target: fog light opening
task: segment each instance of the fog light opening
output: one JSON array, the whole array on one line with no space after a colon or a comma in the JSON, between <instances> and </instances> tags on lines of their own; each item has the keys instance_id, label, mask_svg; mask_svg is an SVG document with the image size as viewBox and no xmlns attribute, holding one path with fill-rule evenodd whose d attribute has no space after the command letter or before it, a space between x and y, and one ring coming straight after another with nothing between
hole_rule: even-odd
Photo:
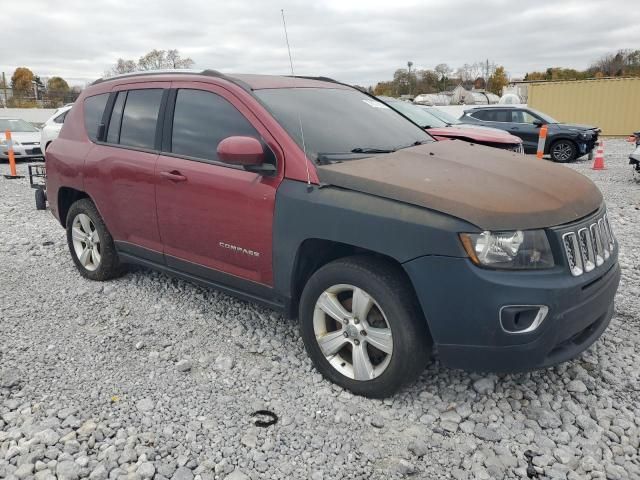
<instances>
[{"instance_id":1,"label":"fog light opening","mask_svg":"<svg viewBox=\"0 0 640 480\"><path fill-rule=\"evenodd\" d=\"M520 334L529 333L535 331L545 319L548 313L548 307L544 305L510 305L501 307L499 316L501 327L506 333L515 334Z\"/></svg>"}]
</instances>

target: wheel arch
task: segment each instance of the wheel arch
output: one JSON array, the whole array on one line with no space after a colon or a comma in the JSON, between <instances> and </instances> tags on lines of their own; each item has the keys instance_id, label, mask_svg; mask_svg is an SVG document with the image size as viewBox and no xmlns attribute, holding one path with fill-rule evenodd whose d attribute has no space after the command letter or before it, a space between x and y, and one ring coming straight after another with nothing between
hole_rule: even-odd
<instances>
[{"instance_id":1,"label":"wheel arch","mask_svg":"<svg viewBox=\"0 0 640 480\"><path fill-rule=\"evenodd\" d=\"M59 187L57 200L59 220L62 226L66 228L66 218L71 205L82 198L87 198L95 204L88 194L86 192L70 187Z\"/></svg>"},{"instance_id":2,"label":"wheel arch","mask_svg":"<svg viewBox=\"0 0 640 480\"><path fill-rule=\"evenodd\" d=\"M416 307L422 316L425 326L429 329L428 323L411 279L399 261L385 254L351 244L319 238L310 238L303 241L296 253L290 280L291 284L290 288L291 296L286 315L292 318L297 317L300 298L305 286L312 275L322 267L333 261L349 257L365 257L374 258L395 269L404 280L415 302Z\"/></svg>"}]
</instances>

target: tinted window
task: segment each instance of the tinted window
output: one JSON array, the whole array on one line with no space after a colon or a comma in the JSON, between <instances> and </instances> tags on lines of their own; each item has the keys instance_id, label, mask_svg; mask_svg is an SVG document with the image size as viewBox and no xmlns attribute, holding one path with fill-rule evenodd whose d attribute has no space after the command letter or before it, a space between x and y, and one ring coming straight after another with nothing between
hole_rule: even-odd
<instances>
[{"instance_id":1,"label":"tinted window","mask_svg":"<svg viewBox=\"0 0 640 480\"><path fill-rule=\"evenodd\" d=\"M144 89L140 90L132 90L128 92L122 117L120 136L120 144L123 145L141 148L153 149L155 145L155 137L157 120L163 93L163 89Z\"/></svg>"},{"instance_id":2,"label":"tinted window","mask_svg":"<svg viewBox=\"0 0 640 480\"><path fill-rule=\"evenodd\" d=\"M351 158L361 150L394 150L420 143L432 141L431 137L423 130L386 105L354 89L330 88L279 88L258 90L254 93L262 100L275 118L301 147L304 136L306 150L310 159L322 161L340 157L344 160ZM301 133L300 123L303 127L303 136Z\"/></svg>"},{"instance_id":3,"label":"tinted window","mask_svg":"<svg viewBox=\"0 0 640 480\"><path fill-rule=\"evenodd\" d=\"M86 131L88 136L92 141L96 141L99 125L102 121L102 118L109 94L100 94L85 99L84 104L84 118Z\"/></svg>"},{"instance_id":4,"label":"tinted window","mask_svg":"<svg viewBox=\"0 0 640 480\"><path fill-rule=\"evenodd\" d=\"M218 159L216 151L218 143L229 136L248 136L260 139L260 135L239 111L226 100L218 95L210 92L197 90L181 89L177 95L173 121L172 144L172 152L177 154L214 161Z\"/></svg>"},{"instance_id":5,"label":"tinted window","mask_svg":"<svg viewBox=\"0 0 640 480\"><path fill-rule=\"evenodd\" d=\"M124 106L127 95L127 91L122 91L117 94L117 96L112 112L107 135L107 143L119 143L120 137L120 130Z\"/></svg>"},{"instance_id":6,"label":"tinted window","mask_svg":"<svg viewBox=\"0 0 640 480\"><path fill-rule=\"evenodd\" d=\"M54 122L60 124L64 123L64 121L66 117L69 110L68 110L55 117Z\"/></svg>"},{"instance_id":7,"label":"tinted window","mask_svg":"<svg viewBox=\"0 0 640 480\"><path fill-rule=\"evenodd\" d=\"M539 119L528 112L520 110L514 110L512 113L512 121L516 123L532 124L536 121L539 121Z\"/></svg>"},{"instance_id":8,"label":"tinted window","mask_svg":"<svg viewBox=\"0 0 640 480\"><path fill-rule=\"evenodd\" d=\"M504 110L498 110L493 109L489 110L483 110L483 119L487 121L500 122L511 122L511 112Z\"/></svg>"},{"instance_id":9,"label":"tinted window","mask_svg":"<svg viewBox=\"0 0 640 480\"><path fill-rule=\"evenodd\" d=\"M436 128L445 127L446 123L430 113L430 112L415 105L404 101L387 100L382 97L382 100L417 124L424 128Z\"/></svg>"},{"instance_id":10,"label":"tinted window","mask_svg":"<svg viewBox=\"0 0 640 480\"><path fill-rule=\"evenodd\" d=\"M481 120L486 120L487 118L486 112L484 111L478 111L470 114L471 117Z\"/></svg>"}]
</instances>

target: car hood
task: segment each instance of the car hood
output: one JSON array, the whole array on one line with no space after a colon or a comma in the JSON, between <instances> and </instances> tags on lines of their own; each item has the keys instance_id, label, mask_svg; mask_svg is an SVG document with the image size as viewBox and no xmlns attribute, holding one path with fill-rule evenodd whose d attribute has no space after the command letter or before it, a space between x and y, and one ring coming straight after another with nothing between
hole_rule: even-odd
<instances>
[{"instance_id":1,"label":"car hood","mask_svg":"<svg viewBox=\"0 0 640 480\"><path fill-rule=\"evenodd\" d=\"M12 141L16 141L20 143L27 142L40 142L40 132L39 131L35 132L11 132ZM4 135L1 136L4 138Z\"/></svg>"},{"instance_id":2,"label":"car hood","mask_svg":"<svg viewBox=\"0 0 640 480\"><path fill-rule=\"evenodd\" d=\"M603 200L601 193L588 178L566 167L493 148L453 140L445 142L437 142L404 149L390 154L385 154L318 167L318 174L321 182L339 187L392 199L438 211L467 221L484 230L505 230L542 228L564 224L585 217L600 207Z\"/></svg>"},{"instance_id":3,"label":"car hood","mask_svg":"<svg viewBox=\"0 0 640 480\"><path fill-rule=\"evenodd\" d=\"M516 144L522 143L521 139L505 131L488 127L479 127L467 125L458 125L449 127L429 128L427 132L435 136L443 137L460 138L464 137L472 141L493 143Z\"/></svg>"},{"instance_id":4,"label":"car hood","mask_svg":"<svg viewBox=\"0 0 640 480\"><path fill-rule=\"evenodd\" d=\"M559 123L557 124L550 124L562 129L570 129L579 131L588 130L598 130L598 127L589 125L581 124Z\"/></svg>"}]
</instances>

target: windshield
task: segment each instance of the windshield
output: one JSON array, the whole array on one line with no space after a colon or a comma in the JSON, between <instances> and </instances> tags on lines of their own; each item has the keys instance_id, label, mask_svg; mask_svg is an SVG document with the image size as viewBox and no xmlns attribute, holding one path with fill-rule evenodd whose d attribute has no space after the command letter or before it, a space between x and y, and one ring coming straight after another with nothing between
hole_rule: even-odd
<instances>
[{"instance_id":1,"label":"windshield","mask_svg":"<svg viewBox=\"0 0 640 480\"><path fill-rule=\"evenodd\" d=\"M445 127L448 125L430 112L416 105L406 102L400 101L393 99L388 100L383 98L382 100L389 104L393 108L397 110L419 125L424 128L438 128Z\"/></svg>"},{"instance_id":2,"label":"windshield","mask_svg":"<svg viewBox=\"0 0 640 480\"><path fill-rule=\"evenodd\" d=\"M450 125L457 125L462 123L458 119L446 112L435 107L420 107L437 117L444 122Z\"/></svg>"},{"instance_id":3,"label":"windshield","mask_svg":"<svg viewBox=\"0 0 640 480\"><path fill-rule=\"evenodd\" d=\"M538 116L539 117L546 123L561 123L552 117L546 114L536 110L532 109L527 109L533 114Z\"/></svg>"},{"instance_id":4,"label":"windshield","mask_svg":"<svg viewBox=\"0 0 640 480\"><path fill-rule=\"evenodd\" d=\"M385 153L417 144L432 141L430 136L386 105L354 89L312 88L280 88L259 90L254 92L276 119L302 149L300 122L303 128L304 140L307 155L311 160L320 161L338 156L343 160L368 156L378 153Z\"/></svg>"},{"instance_id":5,"label":"windshield","mask_svg":"<svg viewBox=\"0 0 640 480\"><path fill-rule=\"evenodd\" d=\"M10 130L12 132L39 132L34 126L27 122L23 120L19 119L0 119L0 132L4 133L6 130Z\"/></svg>"}]
</instances>

